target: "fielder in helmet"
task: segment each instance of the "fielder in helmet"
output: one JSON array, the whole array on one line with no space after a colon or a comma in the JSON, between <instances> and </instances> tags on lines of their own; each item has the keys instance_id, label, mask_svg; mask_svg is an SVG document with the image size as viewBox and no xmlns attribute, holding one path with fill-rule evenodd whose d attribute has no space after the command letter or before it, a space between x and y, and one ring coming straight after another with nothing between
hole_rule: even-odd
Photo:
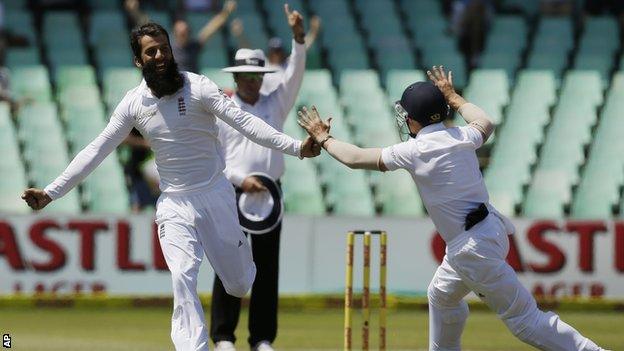
<instances>
[{"instance_id":1,"label":"fielder in helmet","mask_svg":"<svg viewBox=\"0 0 624 351\"><path fill-rule=\"evenodd\" d=\"M454 91L451 71L447 75L443 67L435 67L426 73L432 82L418 82L409 86L395 105L396 116L400 129L412 138L399 144L383 148L362 148L334 139L329 132L329 121L322 121L315 107L299 111L299 123L331 156L351 168L383 171L407 170L414 179L429 215L447 245L447 251L428 288L430 336L428 350L461 350L460 340L469 311L464 297L472 291L494 311L516 337L528 344L542 350L564 351L575 350L597 351L603 349L561 320L556 314L539 310L532 295L519 281L514 270L505 261L509 248L508 236L515 232L513 225L490 204L475 152L493 132L493 123L482 109L468 102ZM451 107L465 119L467 127L448 127L443 123Z\"/></svg>"}]
</instances>

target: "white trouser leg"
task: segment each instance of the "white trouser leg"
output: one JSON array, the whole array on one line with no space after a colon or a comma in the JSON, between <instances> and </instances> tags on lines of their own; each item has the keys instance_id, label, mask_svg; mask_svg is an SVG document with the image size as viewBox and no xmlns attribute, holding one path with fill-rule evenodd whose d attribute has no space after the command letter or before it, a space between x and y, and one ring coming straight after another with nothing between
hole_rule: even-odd
<instances>
[{"instance_id":1,"label":"white trouser leg","mask_svg":"<svg viewBox=\"0 0 624 351\"><path fill-rule=\"evenodd\" d=\"M189 225L164 221L159 226L160 245L172 277L174 304L171 328L171 338L175 347L176 351L207 351L209 339L202 306L197 293L197 278L199 267L202 261L203 253L200 243L194 237L194 229Z\"/></svg>"},{"instance_id":2,"label":"white trouser leg","mask_svg":"<svg viewBox=\"0 0 624 351\"><path fill-rule=\"evenodd\" d=\"M463 299L470 291L468 287L463 283L458 275L448 263L446 256L436 272L428 288L429 314L429 351L456 351L461 350L461 337L469 311L467 303Z\"/></svg>"},{"instance_id":3,"label":"white trouser leg","mask_svg":"<svg viewBox=\"0 0 624 351\"><path fill-rule=\"evenodd\" d=\"M523 335L517 336L525 342L543 350L565 350L594 351L603 350L591 340L583 336L575 329L560 319L559 316L552 312L543 312L538 309L532 314L538 316L539 320L535 324L545 327L543 329L539 328L533 328L534 334L529 336ZM555 337L551 337L554 333Z\"/></svg>"},{"instance_id":4,"label":"white trouser leg","mask_svg":"<svg viewBox=\"0 0 624 351\"><path fill-rule=\"evenodd\" d=\"M551 312L545 313L538 309L534 298L521 284L512 268L506 263L505 258L509 247L507 235L501 222L490 217L486 222L475 226L476 232L462 245L453 247L448 251L449 263L462 279L465 284L473 291L493 310L497 313L514 335L524 342L541 350L554 351L597 351L601 349L570 326L559 319L557 315Z\"/></svg>"},{"instance_id":5,"label":"white trouser leg","mask_svg":"<svg viewBox=\"0 0 624 351\"><path fill-rule=\"evenodd\" d=\"M197 197L196 201L201 202L201 209L196 220L198 238L202 243L205 253L215 272L220 278L227 293L233 296L242 297L250 290L255 279L256 269L252 255L251 247L240 226L235 201L235 194L233 188L229 182L225 182L216 186L208 192Z\"/></svg>"}]
</instances>

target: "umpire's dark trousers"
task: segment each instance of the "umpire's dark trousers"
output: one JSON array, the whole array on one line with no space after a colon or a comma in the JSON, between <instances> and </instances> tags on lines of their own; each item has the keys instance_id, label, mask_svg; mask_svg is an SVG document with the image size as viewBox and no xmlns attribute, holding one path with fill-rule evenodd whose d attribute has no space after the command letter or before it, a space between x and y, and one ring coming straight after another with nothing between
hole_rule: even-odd
<instances>
[{"instance_id":1,"label":"umpire's dark trousers","mask_svg":"<svg viewBox=\"0 0 624 351\"><path fill-rule=\"evenodd\" d=\"M259 342L264 340L274 343L277 333L278 285L279 263L279 250L281 227L281 222L273 231L260 235L251 235L251 242L253 257L257 271L255 280L252 286L249 307L249 317L248 326L250 335L248 341L252 347ZM238 323L241 304L241 299L227 294L220 279L215 274L212 296L210 332L213 342L224 341L235 342L236 338L234 332Z\"/></svg>"}]
</instances>

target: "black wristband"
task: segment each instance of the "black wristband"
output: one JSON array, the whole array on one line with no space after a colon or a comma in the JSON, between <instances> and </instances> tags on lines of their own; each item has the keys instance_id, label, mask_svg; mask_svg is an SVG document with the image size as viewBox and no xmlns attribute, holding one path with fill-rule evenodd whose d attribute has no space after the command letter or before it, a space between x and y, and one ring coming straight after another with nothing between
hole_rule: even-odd
<instances>
[{"instance_id":1,"label":"black wristband","mask_svg":"<svg viewBox=\"0 0 624 351\"><path fill-rule=\"evenodd\" d=\"M334 137L333 136L329 134L324 138L324 139L319 142L319 144L323 149L324 144L330 139Z\"/></svg>"}]
</instances>

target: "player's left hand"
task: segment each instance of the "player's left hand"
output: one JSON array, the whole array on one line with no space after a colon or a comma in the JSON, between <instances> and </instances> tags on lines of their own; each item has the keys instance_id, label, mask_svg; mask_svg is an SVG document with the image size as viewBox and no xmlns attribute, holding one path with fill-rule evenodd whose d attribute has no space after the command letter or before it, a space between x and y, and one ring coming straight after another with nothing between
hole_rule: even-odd
<instances>
[{"instance_id":1,"label":"player's left hand","mask_svg":"<svg viewBox=\"0 0 624 351\"><path fill-rule=\"evenodd\" d=\"M309 136L303 140L301 148L301 157L304 158L310 158L314 157L319 156L321 152L321 148L319 144L314 141L314 139Z\"/></svg>"},{"instance_id":2,"label":"player's left hand","mask_svg":"<svg viewBox=\"0 0 624 351\"><path fill-rule=\"evenodd\" d=\"M447 73L445 71L443 66L433 66L431 70L427 71L427 75L430 80L438 87L443 94L447 100L451 97L456 94L453 84L452 70Z\"/></svg>"},{"instance_id":3,"label":"player's left hand","mask_svg":"<svg viewBox=\"0 0 624 351\"><path fill-rule=\"evenodd\" d=\"M305 33L303 21L303 16L297 11L291 11L289 5L285 3L284 8L285 14L287 18L289 26L291 27L295 41L300 44L304 44Z\"/></svg>"},{"instance_id":4,"label":"player's left hand","mask_svg":"<svg viewBox=\"0 0 624 351\"><path fill-rule=\"evenodd\" d=\"M305 106L298 112L298 124L306 130L310 136L314 139L316 143L319 143L327 137L329 133L331 126L331 118L328 119L327 122L323 122L315 106L312 106L310 111Z\"/></svg>"}]
</instances>

